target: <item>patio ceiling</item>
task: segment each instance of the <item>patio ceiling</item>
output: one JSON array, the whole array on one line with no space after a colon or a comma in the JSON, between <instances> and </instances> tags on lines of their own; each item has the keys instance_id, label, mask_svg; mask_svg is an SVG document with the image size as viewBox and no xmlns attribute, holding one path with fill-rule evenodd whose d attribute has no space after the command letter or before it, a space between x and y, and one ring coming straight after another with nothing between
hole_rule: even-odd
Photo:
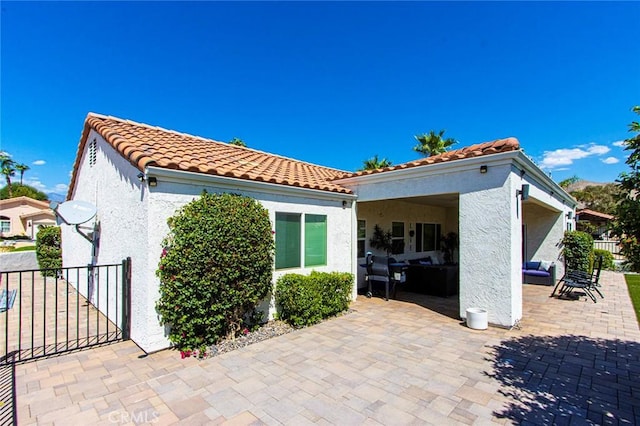
<instances>
[{"instance_id":1,"label":"patio ceiling","mask_svg":"<svg viewBox=\"0 0 640 426\"><path fill-rule=\"evenodd\" d=\"M399 198L397 199L402 201L420 205L427 205L443 207L458 207L459 194L455 193L451 193L447 194L443 194L415 197Z\"/></svg>"}]
</instances>

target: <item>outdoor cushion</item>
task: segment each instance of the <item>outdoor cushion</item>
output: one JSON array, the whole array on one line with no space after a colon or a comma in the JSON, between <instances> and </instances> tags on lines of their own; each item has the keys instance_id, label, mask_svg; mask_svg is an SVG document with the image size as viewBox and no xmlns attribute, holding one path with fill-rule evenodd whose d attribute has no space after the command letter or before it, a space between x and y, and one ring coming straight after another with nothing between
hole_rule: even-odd
<instances>
[{"instance_id":1,"label":"outdoor cushion","mask_svg":"<svg viewBox=\"0 0 640 426\"><path fill-rule=\"evenodd\" d=\"M541 270L548 271L549 269L553 264L553 262L549 261L541 261L538 269Z\"/></svg>"},{"instance_id":2,"label":"outdoor cushion","mask_svg":"<svg viewBox=\"0 0 640 426\"><path fill-rule=\"evenodd\" d=\"M526 270L537 270L540 268L541 262L537 261L528 261L523 265L523 269Z\"/></svg>"}]
</instances>

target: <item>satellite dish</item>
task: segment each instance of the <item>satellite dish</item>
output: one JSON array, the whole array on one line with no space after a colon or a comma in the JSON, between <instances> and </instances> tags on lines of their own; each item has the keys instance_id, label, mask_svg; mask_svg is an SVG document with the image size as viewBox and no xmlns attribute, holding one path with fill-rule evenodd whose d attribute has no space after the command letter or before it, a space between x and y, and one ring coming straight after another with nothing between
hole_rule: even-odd
<instances>
[{"instance_id":1,"label":"satellite dish","mask_svg":"<svg viewBox=\"0 0 640 426\"><path fill-rule=\"evenodd\" d=\"M55 211L58 217L62 219L66 224L73 225L78 225L86 222L92 219L97 214L97 208L92 204L88 202L79 200L71 200L58 205Z\"/></svg>"}]
</instances>

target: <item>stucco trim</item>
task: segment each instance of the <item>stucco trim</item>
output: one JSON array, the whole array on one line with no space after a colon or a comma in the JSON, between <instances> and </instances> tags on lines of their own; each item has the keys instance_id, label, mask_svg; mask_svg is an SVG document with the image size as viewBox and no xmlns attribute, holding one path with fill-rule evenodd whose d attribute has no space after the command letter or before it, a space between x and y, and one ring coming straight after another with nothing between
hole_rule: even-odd
<instances>
[{"instance_id":1,"label":"stucco trim","mask_svg":"<svg viewBox=\"0 0 640 426\"><path fill-rule=\"evenodd\" d=\"M352 201L356 200L357 196L353 194L330 192L323 190L287 186L265 182L254 181L214 175L207 175L196 172L192 172L149 166L145 168L145 175L148 177L154 177L158 178L158 188L162 185L163 181L169 181L173 183L190 184L212 186L231 189L238 191L251 191L282 195L327 200L339 200ZM154 192L153 187L149 191Z\"/></svg>"},{"instance_id":2,"label":"stucco trim","mask_svg":"<svg viewBox=\"0 0 640 426\"><path fill-rule=\"evenodd\" d=\"M507 153L507 156L513 156L514 162L522 167L525 172L525 176L534 177L540 184L548 186L560 199L570 207L574 209L577 207L577 201L569 194L547 174L543 173L541 169L526 155L521 151L517 151L519 152Z\"/></svg>"}]
</instances>

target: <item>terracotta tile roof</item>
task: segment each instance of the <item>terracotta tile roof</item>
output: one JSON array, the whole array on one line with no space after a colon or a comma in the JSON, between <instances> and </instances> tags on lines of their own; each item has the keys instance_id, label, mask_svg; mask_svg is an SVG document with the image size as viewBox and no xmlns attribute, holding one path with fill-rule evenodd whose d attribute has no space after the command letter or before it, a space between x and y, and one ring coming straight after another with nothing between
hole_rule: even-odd
<instances>
[{"instance_id":1,"label":"terracotta tile roof","mask_svg":"<svg viewBox=\"0 0 640 426\"><path fill-rule=\"evenodd\" d=\"M86 119L75 162L68 197L71 197L80 161L91 129L99 134L138 170L144 171L145 167L150 166L271 183L341 193L352 193L347 189L330 181L335 178L348 174L346 172L266 153L252 149L190 135L114 117L89 113Z\"/></svg>"},{"instance_id":2,"label":"terracotta tile roof","mask_svg":"<svg viewBox=\"0 0 640 426\"><path fill-rule=\"evenodd\" d=\"M595 218L607 220L611 220L615 219L615 216L600 212L588 209L582 209L576 211L576 215L581 217L582 220L585 216L590 216Z\"/></svg>"},{"instance_id":3,"label":"terracotta tile roof","mask_svg":"<svg viewBox=\"0 0 640 426\"><path fill-rule=\"evenodd\" d=\"M434 164L500 153L519 150L520 146L517 138L509 137L511 138L500 139L492 141L473 145L459 149L446 152L442 154L396 165L380 169L355 172L343 177L350 177L367 175L384 172Z\"/></svg>"}]
</instances>

